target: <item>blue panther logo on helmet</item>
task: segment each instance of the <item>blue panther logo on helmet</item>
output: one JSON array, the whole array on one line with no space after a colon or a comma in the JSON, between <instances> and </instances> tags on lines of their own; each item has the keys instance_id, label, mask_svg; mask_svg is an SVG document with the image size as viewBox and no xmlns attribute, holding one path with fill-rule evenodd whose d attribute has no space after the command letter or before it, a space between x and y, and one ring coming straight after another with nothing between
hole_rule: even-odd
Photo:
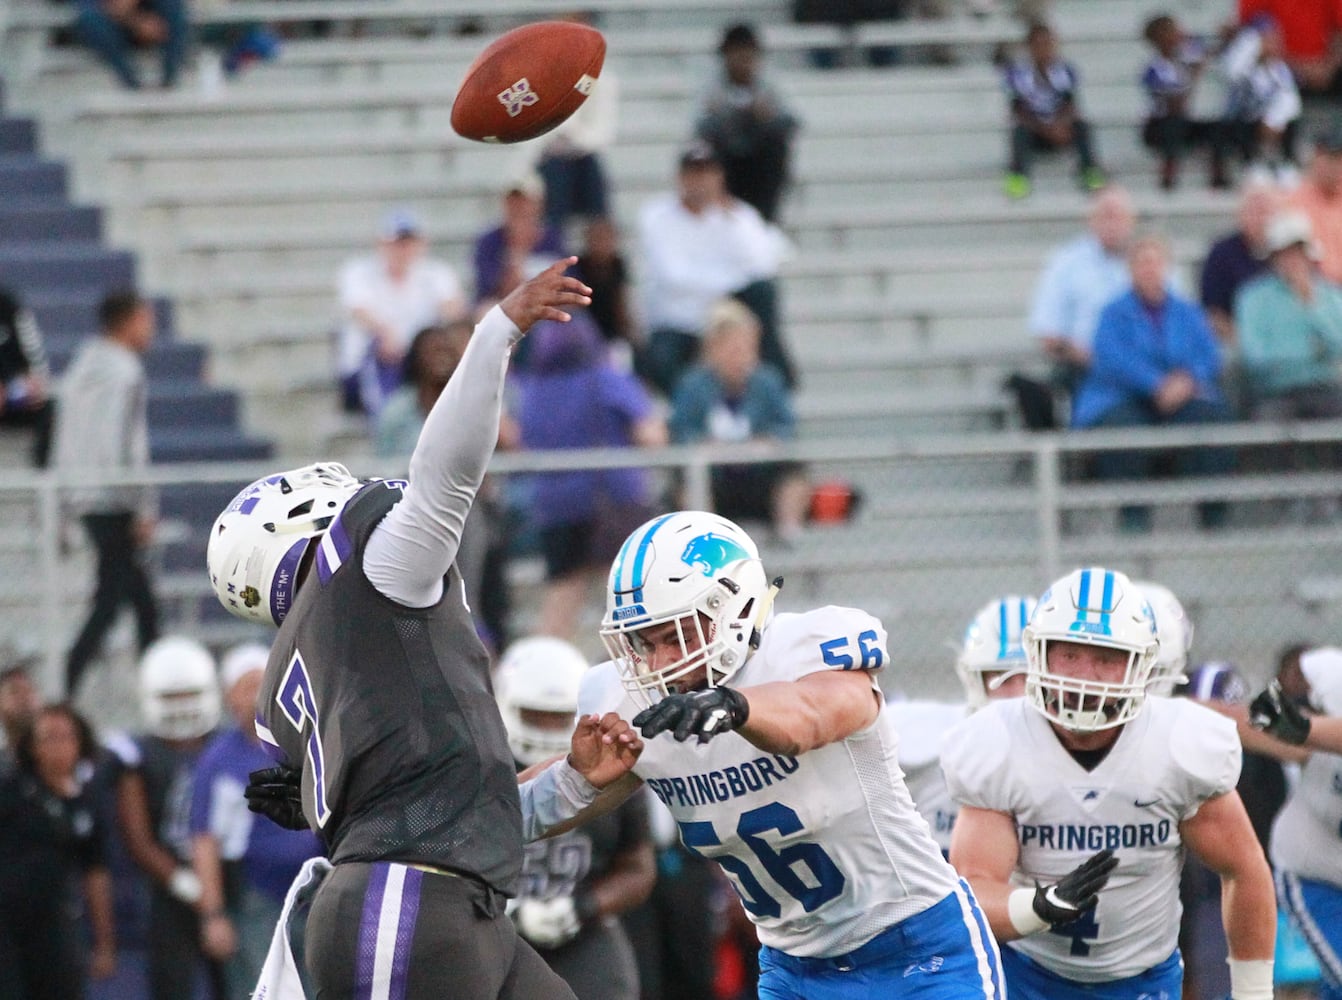
<instances>
[{"instance_id":1,"label":"blue panther logo on helmet","mask_svg":"<svg viewBox=\"0 0 1342 1000\"><path fill-rule=\"evenodd\" d=\"M735 540L710 532L691 539L687 544L681 555L681 561L699 570L704 576L709 577L729 564L752 557L750 553Z\"/></svg>"}]
</instances>

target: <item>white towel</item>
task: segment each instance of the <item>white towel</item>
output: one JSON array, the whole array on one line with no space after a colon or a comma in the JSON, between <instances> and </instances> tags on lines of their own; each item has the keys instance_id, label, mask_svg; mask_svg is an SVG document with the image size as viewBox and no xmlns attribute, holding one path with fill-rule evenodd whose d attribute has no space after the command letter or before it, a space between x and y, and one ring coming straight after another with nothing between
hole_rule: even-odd
<instances>
[{"instance_id":1,"label":"white towel","mask_svg":"<svg viewBox=\"0 0 1342 1000\"><path fill-rule=\"evenodd\" d=\"M333 866L324 857L314 857L305 862L288 891L282 912L276 926L268 953L255 989L252 995L254 1000L309 1000L304 991L300 970L302 956L293 955L288 927L295 904L302 896L302 910L306 910L317 887ZM307 919L304 911L302 919Z\"/></svg>"}]
</instances>

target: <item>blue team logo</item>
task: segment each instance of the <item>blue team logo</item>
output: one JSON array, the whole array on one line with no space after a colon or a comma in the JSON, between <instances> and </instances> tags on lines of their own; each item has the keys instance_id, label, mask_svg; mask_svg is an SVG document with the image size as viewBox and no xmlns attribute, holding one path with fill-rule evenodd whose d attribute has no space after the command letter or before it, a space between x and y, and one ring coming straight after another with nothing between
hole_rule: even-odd
<instances>
[{"instance_id":1,"label":"blue team logo","mask_svg":"<svg viewBox=\"0 0 1342 1000\"><path fill-rule=\"evenodd\" d=\"M750 554L738 543L727 537L709 532L689 540L681 556L681 561L699 570L704 576L709 577L731 563L750 558Z\"/></svg>"}]
</instances>

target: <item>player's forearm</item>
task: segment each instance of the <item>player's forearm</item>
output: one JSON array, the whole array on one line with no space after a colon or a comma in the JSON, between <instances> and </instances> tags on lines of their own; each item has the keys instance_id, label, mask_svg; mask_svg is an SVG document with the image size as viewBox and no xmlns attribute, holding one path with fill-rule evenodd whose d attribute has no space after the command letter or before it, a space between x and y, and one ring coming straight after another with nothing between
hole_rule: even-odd
<instances>
[{"instance_id":1,"label":"player's forearm","mask_svg":"<svg viewBox=\"0 0 1342 1000\"><path fill-rule=\"evenodd\" d=\"M99 866L89 869L84 878L84 892L89 920L89 925L95 948L115 949L115 929L112 879L108 868Z\"/></svg>"},{"instance_id":2,"label":"player's forearm","mask_svg":"<svg viewBox=\"0 0 1342 1000\"><path fill-rule=\"evenodd\" d=\"M1311 717L1310 731L1305 746L1315 750L1342 755L1342 716Z\"/></svg>"},{"instance_id":3,"label":"player's forearm","mask_svg":"<svg viewBox=\"0 0 1342 1000\"><path fill-rule=\"evenodd\" d=\"M808 678L798 682L777 682L739 689L750 706L746 722L736 730L754 745L768 752L795 756L840 740L871 724L880 708L870 684L828 683L818 675L812 675L815 680ZM848 675L855 680L866 673Z\"/></svg>"},{"instance_id":4,"label":"player's forearm","mask_svg":"<svg viewBox=\"0 0 1342 1000\"><path fill-rule=\"evenodd\" d=\"M1231 958L1239 960L1269 960L1273 958L1275 946L1276 908L1274 888L1269 868L1260 856L1259 862L1235 874L1222 876L1222 916Z\"/></svg>"},{"instance_id":5,"label":"player's forearm","mask_svg":"<svg viewBox=\"0 0 1342 1000\"><path fill-rule=\"evenodd\" d=\"M192 864L201 885L201 894L198 906L200 912L207 915L223 911L225 902L224 894L222 868L217 840L210 834L197 834L192 841Z\"/></svg>"},{"instance_id":6,"label":"player's forearm","mask_svg":"<svg viewBox=\"0 0 1342 1000\"><path fill-rule=\"evenodd\" d=\"M965 874L961 873L969 883L980 908L987 919L994 936L1000 942L1015 940L1023 936L1010 919L1009 899L1014 888L1009 882L987 876Z\"/></svg>"}]
</instances>

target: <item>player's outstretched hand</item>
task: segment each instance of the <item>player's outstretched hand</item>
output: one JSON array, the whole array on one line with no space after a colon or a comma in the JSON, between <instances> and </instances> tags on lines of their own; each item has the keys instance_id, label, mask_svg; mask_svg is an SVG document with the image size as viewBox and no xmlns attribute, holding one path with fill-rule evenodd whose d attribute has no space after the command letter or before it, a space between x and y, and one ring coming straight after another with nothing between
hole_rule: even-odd
<instances>
[{"instance_id":1,"label":"player's outstretched hand","mask_svg":"<svg viewBox=\"0 0 1342 1000\"><path fill-rule=\"evenodd\" d=\"M576 278L565 276L564 272L579 260L572 256L556 262L534 277L518 286L501 301L500 307L507 317L524 333L534 324L542 320L568 322L572 317L562 306L589 306L592 289Z\"/></svg>"},{"instance_id":2,"label":"player's outstretched hand","mask_svg":"<svg viewBox=\"0 0 1342 1000\"><path fill-rule=\"evenodd\" d=\"M643 750L643 742L630 726L613 711L602 716L586 715L581 717L571 738L568 762L595 788L604 788L630 771Z\"/></svg>"},{"instance_id":3,"label":"player's outstretched hand","mask_svg":"<svg viewBox=\"0 0 1342 1000\"><path fill-rule=\"evenodd\" d=\"M1292 745L1303 745L1308 738L1311 727L1310 719L1302 714L1289 699L1284 696L1279 681L1273 680L1266 689L1253 699L1249 707L1249 721L1250 725Z\"/></svg>"},{"instance_id":4,"label":"player's outstretched hand","mask_svg":"<svg viewBox=\"0 0 1342 1000\"><path fill-rule=\"evenodd\" d=\"M264 815L283 828L291 830L308 830L309 826L303 813L301 790L301 771L284 765L249 772L249 782L244 792L249 810Z\"/></svg>"},{"instance_id":5,"label":"player's outstretched hand","mask_svg":"<svg viewBox=\"0 0 1342 1000\"><path fill-rule=\"evenodd\" d=\"M749 714L749 703L741 693L731 688L719 686L689 693L672 694L639 713L632 722L647 740L665 731L671 731L676 742L684 742L692 735L697 736L699 744L705 743L717 735L737 729L746 722Z\"/></svg>"},{"instance_id":6,"label":"player's outstretched hand","mask_svg":"<svg viewBox=\"0 0 1342 1000\"><path fill-rule=\"evenodd\" d=\"M534 946L543 949L557 948L576 937L584 924L573 896L559 896L549 899L524 899L518 905L513 915L521 936Z\"/></svg>"},{"instance_id":7,"label":"player's outstretched hand","mask_svg":"<svg viewBox=\"0 0 1342 1000\"><path fill-rule=\"evenodd\" d=\"M1119 863L1112 850L1102 850L1092 856L1057 882L1049 885L1037 885L1033 901L1033 909L1040 919L1054 927L1069 923L1097 905L1098 895Z\"/></svg>"}]
</instances>

